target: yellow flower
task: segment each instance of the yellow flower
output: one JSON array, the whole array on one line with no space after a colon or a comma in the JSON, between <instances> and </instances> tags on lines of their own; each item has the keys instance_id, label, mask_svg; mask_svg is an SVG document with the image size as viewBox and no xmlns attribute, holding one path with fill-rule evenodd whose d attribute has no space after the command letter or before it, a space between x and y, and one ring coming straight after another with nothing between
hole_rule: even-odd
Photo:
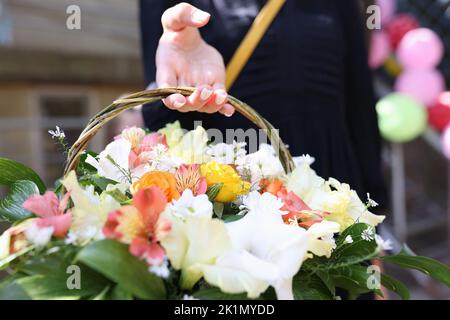
<instances>
[{"instance_id":1,"label":"yellow flower","mask_svg":"<svg viewBox=\"0 0 450 320\"><path fill-rule=\"evenodd\" d=\"M201 175L205 177L208 187L213 186L211 185L222 183L223 185L215 200L219 202L228 203L236 200L237 196L247 194L250 190L251 185L248 181L243 181L234 169L229 165L222 164L215 162L209 162L201 166L200 171Z\"/></svg>"}]
</instances>

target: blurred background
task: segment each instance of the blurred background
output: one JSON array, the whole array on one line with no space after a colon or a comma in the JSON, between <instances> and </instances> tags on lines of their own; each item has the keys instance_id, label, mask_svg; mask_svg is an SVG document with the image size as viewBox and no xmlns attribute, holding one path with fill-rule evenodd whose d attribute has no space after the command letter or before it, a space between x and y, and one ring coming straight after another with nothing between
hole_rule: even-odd
<instances>
[{"instance_id":1,"label":"blurred background","mask_svg":"<svg viewBox=\"0 0 450 320\"><path fill-rule=\"evenodd\" d=\"M145 88L141 59L137 0L0 0L0 157L10 158L28 165L35 169L49 186L62 174L64 156L49 136L48 131L58 125L64 130L70 143L76 139L90 117L123 94L139 91ZM450 87L450 0L386 0L376 2L382 9L382 29L368 32L370 45L370 59L376 80L376 90L380 100L377 109L380 115L380 128L385 139L383 153L386 181L391 193L392 204L387 225L381 232L386 238L391 239L398 249L405 240L415 253L430 256L450 265L450 149L450 94L444 92ZM389 271L412 287L413 299L450 299L450 290L413 272L409 273L394 269ZM414 55L414 32L424 28L433 33L415 34L419 38L428 35L431 42L443 51L437 63L418 73L407 65L420 58L420 52ZM142 125L139 109L128 112L96 136L90 148L99 151L122 128L131 125ZM67 28L68 8L77 4L81 10L81 30ZM411 96L409 101L389 94L394 91ZM364 14L373 1L361 1ZM393 126L390 120L396 117L400 120ZM408 113L419 107L422 113ZM399 108L391 110L397 103Z\"/></svg>"}]
</instances>

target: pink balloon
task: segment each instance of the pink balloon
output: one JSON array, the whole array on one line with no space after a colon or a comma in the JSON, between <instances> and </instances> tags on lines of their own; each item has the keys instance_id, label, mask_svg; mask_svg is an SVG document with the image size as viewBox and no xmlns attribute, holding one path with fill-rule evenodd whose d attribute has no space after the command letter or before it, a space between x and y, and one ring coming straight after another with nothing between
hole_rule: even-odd
<instances>
[{"instance_id":1,"label":"pink balloon","mask_svg":"<svg viewBox=\"0 0 450 320\"><path fill-rule=\"evenodd\" d=\"M428 69L435 68L440 62L444 54L444 47L442 42L438 35L432 30L425 28L419 28L410 31L403 37L397 49L397 57L400 64L406 69Z\"/></svg>"},{"instance_id":2,"label":"pink balloon","mask_svg":"<svg viewBox=\"0 0 450 320\"><path fill-rule=\"evenodd\" d=\"M442 135L441 140L442 150L445 156L449 159L450 159L450 125L448 126L447 126Z\"/></svg>"},{"instance_id":3,"label":"pink balloon","mask_svg":"<svg viewBox=\"0 0 450 320\"><path fill-rule=\"evenodd\" d=\"M435 103L438 97L445 89L445 82L443 77L440 72L434 69L429 70L407 70L398 77L395 84L395 91L409 95L415 98L426 105L430 106Z\"/></svg>"},{"instance_id":4,"label":"pink balloon","mask_svg":"<svg viewBox=\"0 0 450 320\"><path fill-rule=\"evenodd\" d=\"M381 23L384 27L385 26L390 22L391 22L393 17L394 17L396 10L396 1L394 0L376 0L375 4L379 6L380 7L381 15Z\"/></svg>"},{"instance_id":5,"label":"pink balloon","mask_svg":"<svg viewBox=\"0 0 450 320\"><path fill-rule=\"evenodd\" d=\"M377 31L372 34L370 49L369 58L369 64L372 69L376 69L381 66L388 57L391 51L390 43L388 35L382 31Z\"/></svg>"}]
</instances>

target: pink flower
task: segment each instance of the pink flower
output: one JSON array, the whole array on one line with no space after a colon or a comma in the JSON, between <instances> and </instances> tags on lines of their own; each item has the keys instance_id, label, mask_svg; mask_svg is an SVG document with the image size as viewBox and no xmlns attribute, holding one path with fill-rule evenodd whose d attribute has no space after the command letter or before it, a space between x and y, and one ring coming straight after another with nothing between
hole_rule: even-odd
<instances>
[{"instance_id":1,"label":"pink flower","mask_svg":"<svg viewBox=\"0 0 450 320\"><path fill-rule=\"evenodd\" d=\"M313 210L299 197L291 191L292 192L286 193L279 192L278 197L285 203L281 210L288 211L288 214L284 215L283 218L286 223L298 223L298 225L305 228L309 228L314 224L322 221L323 219L324 212Z\"/></svg>"},{"instance_id":2,"label":"pink flower","mask_svg":"<svg viewBox=\"0 0 450 320\"><path fill-rule=\"evenodd\" d=\"M22 206L29 211L37 215L39 218L35 220L36 223L39 228L53 227L53 236L61 238L65 236L71 225L72 221L72 217L71 213L66 211L70 194L66 193L62 200L60 201L55 193L51 192L47 192L43 195L34 195L30 197L24 202Z\"/></svg>"},{"instance_id":3,"label":"pink flower","mask_svg":"<svg viewBox=\"0 0 450 320\"><path fill-rule=\"evenodd\" d=\"M185 189L190 189L195 196L205 194L207 190L207 185L206 178L201 175L199 170L200 166L197 164L186 165L184 164L180 166L175 174L176 180L177 190L181 195Z\"/></svg>"},{"instance_id":4,"label":"pink flower","mask_svg":"<svg viewBox=\"0 0 450 320\"><path fill-rule=\"evenodd\" d=\"M168 148L166 137L165 135L158 132L157 132L146 135L141 142L139 150L139 153L151 151L153 148L159 144L161 144Z\"/></svg>"},{"instance_id":5,"label":"pink flower","mask_svg":"<svg viewBox=\"0 0 450 320\"><path fill-rule=\"evenodd\" d=\"M161 218L161 214L166 207L167 201L163 192L157 187L152 187L140 190L133 196L133 206L124 206L120 209L109 214L107 221L102 231L106 237L116 239L122 242L130 245L129 250L132 255L145 259L149 265L159 265L164 261L165 253L158 241L171 231L171 227L170 221Z\"/></svg>"},{"instance_id":6,"label":"pink flower","mask_svg":"<svg viewBox=\"0 0 450 320\"><path fill-rule=\"evenodd\" d=\"M145 131L139 128L133 127L124 130L119 136L115 137L115 139L124 139L130 142L132 146L132 149L129 155L129 165L131 169L137 168L148 163L151 159L151 152L153 148L159 144L161 144L168 148L165 135L157 132L145 135Z\"/></svg>"}]
</instances>

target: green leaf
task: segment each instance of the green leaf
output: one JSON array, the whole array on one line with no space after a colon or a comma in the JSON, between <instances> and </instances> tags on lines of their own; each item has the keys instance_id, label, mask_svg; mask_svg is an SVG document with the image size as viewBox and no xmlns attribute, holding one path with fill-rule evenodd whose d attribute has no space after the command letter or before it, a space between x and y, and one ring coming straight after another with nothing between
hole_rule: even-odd
<instances>
[{"instance_id":1,"label":"green leaf","mask_svg":"<svg viewBox=\"0 0 450 320\"><path fill-rule=\"evenodd\" d=\"M77 260L82 262L111 280L119 284L125 290L137 297L143 299L164 299L166 296L166 290L162 279L149 272L146 263L131 255L128 250L128 246L113 240L103 240L91 244L82 249L77 256Z\"/></svg>"},{"instance_id":2,"label":"green leaf","mask_svg":"<svg viewBox=\"0 0 450 320\"><path fill-rule=\"evenodd\" d=\"M211 202L214 202L215 199L219 193L222 188L224 184L222 183L217 183L208 188L207 193L208 197Z\"/></svg>"},{"instance_id":3,"label":"green leaf","mask_svg":"<svg viewBox=\"0 0 450 320\"><path fill-rule=\"evenodd\" d=\"M93 185L95 188L96 192L101 193L106 190L107 186L111 184L116 186L117 182L100 176L97 174L87 174L89 175L82 176L79 180L80 185L84 187L84 186Z\"/></svg>"},{"instance_id":4,"label":"green leaf","mask_svg":"<svg viewBox=\"0 0 450 320\"><path fill-rule=\"evenodd\" d=\"M315 273L348 266L357 265L363 262L368 261L377 256L378 253L375 239L363 239L361 235L367 228L371 228L370 226L362 223L357 223L346 229L339 237L336 242L337 247L332 254L330 258L320 257L315 256L311 259L308 259L303 265L303 269L312 271ZM350 235L354 241L351 243L345 243L345 238Z\"/></svg>"},{"instance_id":5,"label":"green leaf","mask_svg":"<svg viewBox=\"0 0 450 320\"><path fill-rule=\"evenodd\" d=\"M225 215L223 215L222 218L226 223L237 221L243 218L246 215L229 214Z\"/></svg>"},{"instance_id":6,"label":"green leaf","mask_svg":"<svg viewBox=\"0 0 450 320\"><path fill-rule=\"evenodd\" d=\"M401 254L391 256L387 256L381 257L383 261L397 265L404 268L414 269L419 271L445 284L450 287L450 268L446 265L434 259L426 257L420 256L416 256L408 255L404 253L399 253Z\"/></svg>"},{"instance_id":7,"label":"green leaf","mask_svg":"<svg viewBox=\"0 0 450 320\"><path fill-rule=\"evenodd\" d=\"M41 193L44 193L46 189L45 185L37 173L30 168L26 166L15 161L3 158L0 158L0 185L11 187L14 183L20 180L28 180L34 182L38 188Z\"/></svg>"},{"instance_id":8,"label":"green leaf","mask_svg":"<svg viewBox=\"0 0 450 320\"><path fill-rule=\"evenodd\" d=\"M216 288L206 288L198 291L193 294L193 297L197 299L204 300L249 300L246 294L245 293L239 294L231 294L223 293L220 289Z\"/></svg>"},{"instance_id":9,"label":"green leaf","mask_svg":"<svg viewBox=\"0 0 450 320\"><path fill-rule=\"evenodd\" d=\"M122 286L117 285L108 293L107 298L109 300L132 300L133 298L132 294L121 287Z\"/></svg>"},{"instance_id":10,"label":"green leaf","mask_svg":"<svg viewBox=\"0 0 450 320\"><path fill-rule=\"evenodd\" d=\"M375 277L373 273L366 267L358 265L353 265L331 270L330 275L333 279L336 286L337 287L347 290L351 299L357 298L361 294L369 292L373 292L379 295L383 295L380 289L381 282L380 284L381 279ZM369 287L369 283L373 285L373 288ZM377 283L372 283L374 279Z\"/></svg>"},{"instance_id":11,"label":"green leaf","mask_svg":"<svg viewBox=\"0 0 450 320\"><path fill-rule=\"evenodd\" d=\"M101 291L101 292L90 299L91 300L107 300L107 295L110 289L111 288L107 287L105 288Z\"/></svg>"},{"instance_id":12,"label":"green leaf","mask_svg":"<svg viewBox=\"0 0 450 320\"><path fill-rule=\"evenodd\" d=\"M88 155L90 155L95 158L99 155L98 154L94 152L90 151L86 151L81 154L79 162L77 167L77 171L80 175L91 174L96 174L97 172L96 168L86 162Z\"/></svg>"},{"instance_id":13,"label":"green leaf","mask_svg":"<svg viewBox=\"0 0 450 320\"><path fill-rule=\"evenodd\" d=\"M391 277L386 274L382 273L381 276L381 284L387 289L393 292L398 294L403 300L409 300L410 298L410 293L408 289L403 283L396 279Z\"/></svg>"},{"instance_id":14,"label":"green leaf","mask_svg":"<svg viewBox=\"0 0 450 320\"><path fill-rule=\"evenodd\" d=\"M336 287L333 279L328 272L320 271L320 270L315 273L326 286L333 297L336 295Z\"/></svg>"},{"instance_id":15,"label":"green leaf","mask_svg":"<svg viewBox=\"0 0 450 320\"><path fill-rule=\"evenodd\" d=\"M117 189L113 189L115 190L107 191L106 194L107 194L114 198L116 201L122 204L127 203L130 199L124 194L119 190Z\"/></svg>"},{"instance_id":16,"label":"green leaf","mask_svg":"<svg viewBox=\"0 0 450 320\"><path fill-rule=\"evenodd\" d=\"M297 300L330 300L334 299L334 295L331 294L329 289L325 283L318 276L314 274L309 274L305 272L300 272L293 278L293 288L294 298Z\"/></svg>"},{"instance_id":17,"label":"green leaf","mask_svg":"<svg viewBox=\"0 0 450 320\"><path fill-rule=\"evenodd\" d=\"M30 212L22 207L23 203L32 195L39 194L39 190L34 182L30 181L19 180L13 183L10 187L9 194L2 200L0 200L0 220L5 220L12 223L16 221L31 217L32 215Z\"/></svg>"},{"instance_id":18,"label":"green leaf","mask_svg":"<svg viewBox=\"0 0 450 320\"><path fill-rule=\"evenodd\" d=\"M3 300L29 300L31 299L27 294L22 288L21 286L17 284L14 277L11 277L0 283L0 301Z\"/></svg>"},{"instance_id":19,"label":"green leaf","mask_svg":"<svg viewBox=\"0 0 450 320\"><path fill-rule=\"evenodd\" d=\"M214 213L219 219L223 217L222 216L224 211L224 204L219 202L214 202L213 205L213 209Z\"/></svg>"},{"instance_id":20,"label":"green leaf","mask_svg":"<svg viewBox=\"0 0 450 320\"><path fill-rule=\"evenodd\" d=\"M374 238L375 232L374 228L364 223L357 223L346 229L340 236L337 241L337 249L333 253L331 259L332 263L343 266L348 265L352 265L367 261L376 256L378 247ZM362 237L362 234L369 229L373 230L373 238L369 240ZM350 235L354 241L351 243L345 243L345 238Z\"/></svg>"},{"instance_id":21,"label":"green leaf","mask_svg":"<svg viewBox=\"0 0 450 320\"><path fill-rule=\"evenodd\" d=\"M30 258L23 263L18 265L17 269L26 276L16 279L16 283L33 299L39 300L56 299L78 299L91 296L96 295L106 287L111 285L109 281L102 275L94 271L81 263L73 264L73 258L76 252L70 248L63 248L53 253L49 254L44 253Z\"/></svg>"}]
</instances>

